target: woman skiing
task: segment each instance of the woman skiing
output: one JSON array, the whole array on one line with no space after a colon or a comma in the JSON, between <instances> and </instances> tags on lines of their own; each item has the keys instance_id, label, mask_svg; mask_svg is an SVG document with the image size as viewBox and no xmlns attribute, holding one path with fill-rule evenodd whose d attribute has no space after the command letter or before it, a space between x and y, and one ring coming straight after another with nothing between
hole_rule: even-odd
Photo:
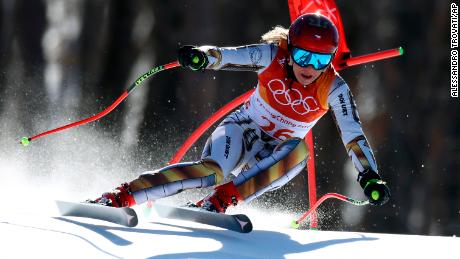
<instances>
[{"instance_id":1,"label":"woman skiing","mask_svg":"<svg viewBox=\"0 0 460 259\"><path fill-rule=\"evenodd\" d=\"M127 207L176 194L186 189L207 187L217 185L212 193L200 201L196 205L210 211L224 213L228 207L243 202L248 202L266 192L281 187L302 171L308 158L308 149L303 139L316 123L327 111L331 110L347 152L358 172L357 180L372 205L382 205L388 201L390 194L389 189L378 173L377 165L370 147L363 133L353 97L345 81L340 77L331 64L339 42L337 29L329 19L319 14L304 14L295 20L288 30L278 26L261 37L264 43L231 48L183 46L178 52L178 60L181 65L195 71L207 69L218 70L253 71L258 73L258 84L256 89L240 109L227 116L210 136L205 146L200 161L194 162L173 164L158 170L144 173L130 183L124 183L112 192L105 193L92 202L115 207ZM234 174L236 178L226 183L222 182L229 174Z\"/></svg>"}]
</instances>

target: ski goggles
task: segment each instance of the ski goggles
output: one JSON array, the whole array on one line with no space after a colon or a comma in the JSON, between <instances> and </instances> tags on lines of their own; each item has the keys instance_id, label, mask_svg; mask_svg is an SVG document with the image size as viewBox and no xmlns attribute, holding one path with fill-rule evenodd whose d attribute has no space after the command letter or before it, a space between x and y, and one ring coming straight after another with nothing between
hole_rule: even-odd
<instances>
[{"instance_id":1,"label":"ski goggles","mask_svg":"<svg viewBox=\"0 0 460 259\"><path fill-rule=\"evenodd\" d=\"M326 54L318 53L310 51L296 47L293 47L291 54L293 59L296 64L302 67L307 67L308 65L312 65L316 70L320 70L324 68L329 65L332 59L333 55L334 54Z\"/></svg>"}]
</instances>

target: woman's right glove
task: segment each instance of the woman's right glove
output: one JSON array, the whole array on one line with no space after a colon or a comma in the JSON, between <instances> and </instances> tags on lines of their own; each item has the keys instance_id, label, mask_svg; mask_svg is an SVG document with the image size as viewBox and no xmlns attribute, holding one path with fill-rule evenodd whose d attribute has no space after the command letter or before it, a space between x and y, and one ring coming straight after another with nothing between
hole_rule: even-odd
<instances>
[{"instance_id":1,"label":"woman's right glove","mask_svg":"<svg viewBox=\"0 0 460 259\"><path fill-rule=\"evenodd\" d=\"M386 203L391 195L388 187L385 182L382 181L380 175L372 170L368 169L360 173L359 172L358 180L360 184L363 189L364 193L369 200L370 205L382 205Z\"/></svg>"},{"instance_id":2,"label":"woman's right glove","mask_svg":"<svg viewBox=\"0 0 460 259\"><path fill-rule=\"evenodd\" d=\"M187 67L194 71L203 70L206 68L209 62L206 54L202 51L194 46L188 45L186 45L181 47L178 51L178 60L181 66L183 67Z\"/></svg>"}]
</instances>

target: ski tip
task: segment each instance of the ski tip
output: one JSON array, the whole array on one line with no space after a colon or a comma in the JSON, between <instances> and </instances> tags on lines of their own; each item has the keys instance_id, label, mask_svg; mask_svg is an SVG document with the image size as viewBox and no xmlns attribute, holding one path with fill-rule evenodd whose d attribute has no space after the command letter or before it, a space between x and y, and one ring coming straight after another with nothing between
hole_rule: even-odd
<instances>
[{"instance_id":1,"label":"ski tip","mask_svg":"<svg viewBox=\"0 0 460 259\"><path fill-rule=\"evenodd\" d=\"M138 217L136 212L131 208L122 208L125 213L126 213L127 217L127 222L126 226L131 228L137 226L138 224Z\"/></svg>"},{"instance_id":2,"label":"ski tip","mask_svg":"<svg viewBox=\"0 0 460 259\"><path fill-rule=\"evenodd\" d=\"M253 226L251 221L248 216L247 216L243 214L239 214L237 215L233 215L239 224L240 224L241 228L241 233L249 233L253 230Z\"/></svg>"}]
</instances>

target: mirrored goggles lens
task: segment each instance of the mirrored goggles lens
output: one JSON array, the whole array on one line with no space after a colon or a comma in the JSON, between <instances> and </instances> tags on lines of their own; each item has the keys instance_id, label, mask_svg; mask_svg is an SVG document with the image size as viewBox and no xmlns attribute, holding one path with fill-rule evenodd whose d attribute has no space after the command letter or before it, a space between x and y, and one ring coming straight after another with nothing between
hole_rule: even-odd
<instances>
[{"instance_id":1,"label":"mirrored goggles lens","mask_svg":"<svg viewBox=\"0 0 460 259\"><path fill-rule=\"evenodd\" d=\"M308 67L306 66L311 65L317 70L319 70L324 68L331 62L333 54L325 54L317 53L305 50L300 48L294 47L292 51L292 55L294 62L298 65L302 67Z\"/></svg>"}]
</instances>

